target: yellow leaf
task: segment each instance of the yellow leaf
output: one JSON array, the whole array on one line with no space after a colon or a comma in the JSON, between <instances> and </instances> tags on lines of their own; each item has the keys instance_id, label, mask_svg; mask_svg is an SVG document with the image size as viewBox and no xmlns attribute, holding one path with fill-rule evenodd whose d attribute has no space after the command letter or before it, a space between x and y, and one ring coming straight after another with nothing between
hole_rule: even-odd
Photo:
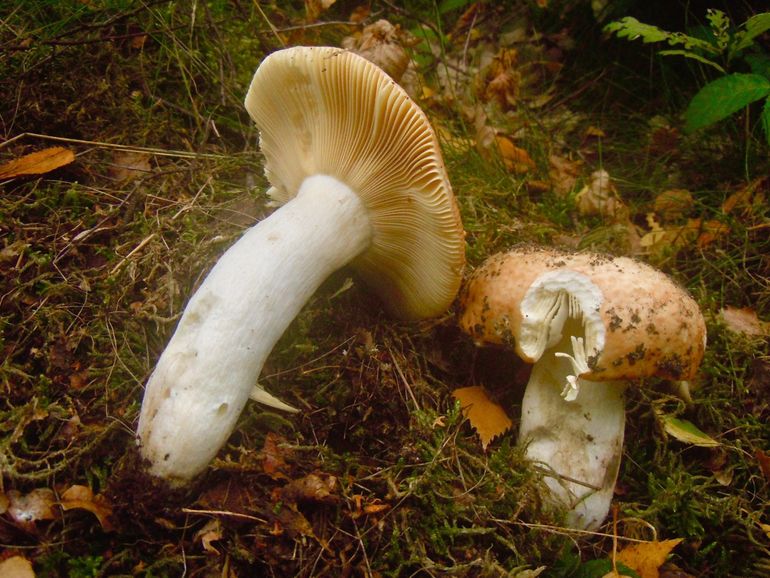
<instances>
[{"instance_id":1,"label":"yellow leaf","mask_svg":"<svg viewBox=\"0 0 770 578\"><path fill-rule=\"evenodd\" d=\"M659 578L659 569L675 546L683 540L679 539L660 541L636 543L625 548L617 554L617 561L622 563L634 570L639 574L640 578Z\"/></svg>"},{"instance_id":2,"label":"yellow leaf","mask_svg":"<svg viewBox=\"0 0 770 578\"><path fill-rule=\"evenodd\" d=\"M535 163L531 158L527 151L514 145L512 141L506 137L498 135L496 138L496 144L498 148L500 156L507 170L517 174L522 174L527 172L531 169L535 169Z\"/></svg>"},{"instance_id":3,"label":"yellow leaf","mask_svg":"<svg viewBox=\"0 0 770 578\"><path fill-rule=\"evenodd\" d=\"M74 161L74 153L69 149L62 147L52 147L23 156L6 163L0 167L0 179L6 179L24 175L34 175L47 173Z\"/></svg>"},{"instance_id":4,"label":"yellow leaf","mask_svg":"<svg viewBox=\"0 0 770 578\"><path fill-rule=\"evenodd\" d=\"M478 434L484 450L494 438L508 430L512 426L512 422L501 407L489 398L484 388L479 386L472 386L454 390L452 394L460 403L464 415L475 429Z\"/></svg>"}]
</instances>

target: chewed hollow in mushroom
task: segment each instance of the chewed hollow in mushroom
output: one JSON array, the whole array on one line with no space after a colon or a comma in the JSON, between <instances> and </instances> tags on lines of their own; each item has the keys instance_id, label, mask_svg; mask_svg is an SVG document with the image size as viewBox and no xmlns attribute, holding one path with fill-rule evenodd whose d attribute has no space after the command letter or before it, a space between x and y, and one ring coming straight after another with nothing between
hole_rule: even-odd
<instances>
[{"instance_id":1,"label":"chewed hollow in mushroom","mask_svg":"<svg viewBox=\"0 0 770 578\"><path fill-rule=\"evenodd\" d=\"M256 385L262 366L277 340L322 282L334 271L349 264L395 316L409 321L437 315L448 309L458 291L464 265L464 232L435 135L424 113L388 75L363 58L342 49L323 47L296 47L275 52L264 59L254 75L244 103L259 131L270 195L283 206L251 228L223 254L187 304L176 329L147 383L138 424L138 439L142 455L150 462L150 473L179 486L203 471L228 438L250 396L283 409L292 409Z\"/></svg>"},{"instance_id":2,"label":"chewed hollow in mushroom","mask_svg":"<svg viewBox=\"0 0 770 578\"><path fill-rule=\"evenodd\" d=\"M706 342L705 322L696 302L665 274L641 262L625 257L610 257L592 253L570 253L551 249L523 247L492 256L475 271L462 291L460 325L479 344L509 345L526 362L534 364L523 398L519 440L526 445L526 456L547 468L545 481L555 502L568 509L567 523L574 528L593 529L601 524L608 513L622 456L625 420L624 391L631 381L653 376L677 380L693 379L702 359Z\"/></svg>"}]
</instances>

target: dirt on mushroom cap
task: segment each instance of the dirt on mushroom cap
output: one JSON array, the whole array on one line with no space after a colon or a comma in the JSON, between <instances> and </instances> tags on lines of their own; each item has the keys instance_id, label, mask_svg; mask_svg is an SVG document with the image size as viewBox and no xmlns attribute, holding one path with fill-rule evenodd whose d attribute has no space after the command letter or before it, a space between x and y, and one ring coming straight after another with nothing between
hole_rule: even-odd
<instances>
[{"instance_id":1,"label":"dirt on mushroom cap","mask_svg":"<svg viewBox=\"0 0 770 578\"><path fill-rule=\"evenodd\" d=\"M704 353L706 337L705 323L697 304L688 293L662 272L636 260L625 257L614 257L593 253L575 253L532 247L521 247L491 257L473 273L461 294L461 325L479 344L505 344L516 348L518 354L527 361L534 362L521 352L518 342L523 319L519 305L532 284L543 273L560 270L571 270L586 276L601 290L603 297L599 312L606 329L604 349L588 360L591 371L580 376L595 381L630 379L653 376L675 379L689 379L694 377Z\"/></svg>"}]
</instances>

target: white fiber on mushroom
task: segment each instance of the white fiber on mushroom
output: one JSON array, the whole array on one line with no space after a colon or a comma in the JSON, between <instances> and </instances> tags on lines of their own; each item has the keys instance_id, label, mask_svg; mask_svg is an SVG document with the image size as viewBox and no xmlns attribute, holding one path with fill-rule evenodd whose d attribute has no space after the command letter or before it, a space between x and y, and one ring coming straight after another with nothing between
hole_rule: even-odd
<instances>
[{"instance_id":1,"label":"white fiber on mushroom","mask_svg":"<svg viewBox=\"0 0 770 578\"><path fill-rule=\"evenodd\" d=\"M246 98L246 108L258 127L272 197L284 205L250 229L226 251L191 298L168 345L147 383L137 431L142 455L150 461L150 472L174 484L184 484L202 471L228 439L249 396L283 409L292 409L256 385L264 361L283 332L317 288L333 271L350 264L393 314L407 320L439 315L450 305L458 289L464 263L464 234L435 135L423 113L385 73L363 58L340 49L297 47L270 54L257 69Z\"/></svg>"},{"instance_id":2,"label":"white fiber on mushroom","mask_svg":"<svg viewBox=\"0 0 770 578\"><path fill-rule=\"evenodd\" d=\"M608 513L622 456L625 419L623 392L633 380L654 376L679 380L693 377L704 354L706 334L704 320L693 298L661 272L629 258L523 247L491 257L474 272L463 291L461 325L479 344L505 344L515 350L521 358L534 365L523 399L519 438L529 458L546 469L545 481L555 502L568 509L567 523L572 527L593 529L600 525Z\"/></svg>"}]
</instances>

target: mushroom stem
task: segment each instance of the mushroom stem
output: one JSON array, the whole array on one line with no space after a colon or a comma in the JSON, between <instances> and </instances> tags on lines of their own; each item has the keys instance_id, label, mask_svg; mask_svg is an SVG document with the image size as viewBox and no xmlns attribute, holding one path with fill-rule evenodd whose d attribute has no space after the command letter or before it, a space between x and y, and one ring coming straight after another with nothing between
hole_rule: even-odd
<instances>
[{"instance_id":1,"label":"mushroom stem","mask_svg":"<svg viewBox=\"0 0 770 578\"><path fill-rule=\"evenodd\" d=\"M370 246L373 230L362 201L349 187L329 176L316 175L306 178L294 198L246 232L219 260L190 300L146 387L138 425L138 437L143 456L150 461L150 472L176 485L184 484L203 470L227 440L256 382L266 358L279 338L317 288L330 274L348 263Z\"/></svg>"},{"instance_id":2,"label":"mushroom stem","mask_svg":"<svg viewBox=\"0 0 770 578\"><path fill-rule=\"evenodd\" d=\"M561 394L575 371L574 357L558 353L558 346L547 351L534 366L522 401L522 414L519 437L521 442L527 444L526 455L532 460L540 463L549 470L545 481L557 503L569 509L566 522L571 528L596 529L608 514L622 455L625 417L623 393L626 385L619 381L595 382L576 377L580 387L568 388L576 396L571 401Z\"/></svg>"}]
</instances>

